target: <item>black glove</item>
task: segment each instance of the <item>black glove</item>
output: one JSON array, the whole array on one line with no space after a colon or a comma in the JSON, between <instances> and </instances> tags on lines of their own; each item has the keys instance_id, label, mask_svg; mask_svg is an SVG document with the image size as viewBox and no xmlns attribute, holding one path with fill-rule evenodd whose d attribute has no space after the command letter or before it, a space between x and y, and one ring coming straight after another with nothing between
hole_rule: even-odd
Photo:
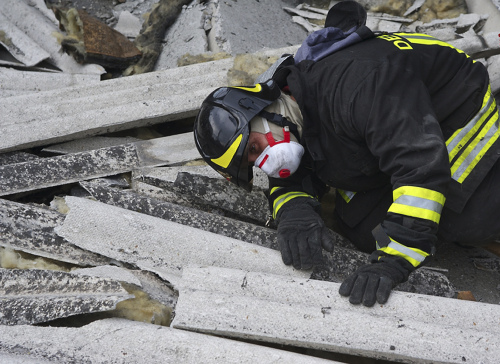
<instances>
[{"instance_id":1,"label":"black glove","mask_svg":"<svg viewBox=\"0 0 500 364\"><path fill-rule=\"evenodd\" d=\"M403 258L394 256L380 256L380 253L376 251L370 257L371 263L362 266L354 273L344 280L339 289L340 296L349 296L349 302L353 304L358 304L363 303L364 306L370 307L374 305L376 301L381 304L386 303L393 288L398 284L406 281L410 273L415 269L408 261Z\"/></svg>"},{"instance_id":2,"label":"black glove","mask_svg":"<svg viewBox=\"0 0 500 364\"><path fill-rule=\"evenodd\" d=\"M278 219L278 244L280 248L283 262L287 265L293 264L294 268L307 270L323 262L322 247L329 252L333 251L333 241L323 221L315 209L319 207L319 203L311 198L306 198L298 197L285 203L280 209Z\"/></svg>"}]
</instances>

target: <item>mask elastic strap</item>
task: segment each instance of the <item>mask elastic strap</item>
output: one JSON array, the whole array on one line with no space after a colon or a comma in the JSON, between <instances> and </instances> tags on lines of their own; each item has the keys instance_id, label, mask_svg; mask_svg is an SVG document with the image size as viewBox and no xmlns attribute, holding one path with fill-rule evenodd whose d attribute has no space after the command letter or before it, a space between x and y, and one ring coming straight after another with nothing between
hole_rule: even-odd
<instances>
[{"instance_id":1,"label":"mask elastic strap","mask_svg":"<svg viewBox=\"0 0 500 364\"><path fill-rule=\"evenodd\" d=\"M290 131L288 126L283 126L283 135L284 139L282 141L276 142L273 136L269 126L268 122L265 118L261 118L262 120L265 132L265 135L270 147L271 147L277 144L284 143L289 143L290 141Z\"/></svg>"}]
</instances>

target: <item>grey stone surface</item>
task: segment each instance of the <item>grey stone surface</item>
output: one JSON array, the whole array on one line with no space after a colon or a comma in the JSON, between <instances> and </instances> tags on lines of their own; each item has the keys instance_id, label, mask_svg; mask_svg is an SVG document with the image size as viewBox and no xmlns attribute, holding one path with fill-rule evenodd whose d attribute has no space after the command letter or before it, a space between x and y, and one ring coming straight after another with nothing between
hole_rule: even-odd
<instances>
[{"instance_id":1,"label":"grey stone surface","mask_svg":"<svg viewBox=\"0 0 500 364\"><path fill-rule=\"evenodd\" d=\"M470 13L485 14L489 16L484 26L484 33L497 32L497 35L500 30L500 8L493 3L496 1L498 6L498 0L465 0L468 9Z\"/></svg>"},{"instance_id":2,"label":"grey stone surface","mask_svg":"<svg viewBox=\"0 0 500 364\"><path fill-rule=\"evenodd\" d=\"M87 84L95 83L100 81L100 76L95 74L77 74L59 73L39 72L15 70L11 68L2 68L0 70L0 97L7 97L50 90L58 88L68 87L79 84Z\"/></svg>"},{"instance_id":3,"label":"grey stone surface","mask_svg":"<svg viewBox=\"0 0 500 364\"><path fill-rule=\"evenodd\" d=\"M416 294L393 292L387 303L369 308L349 304L348 299L337 294L339 284L296 278L286 278L269 274L213 267L199 268L185 268L173 327L228 337L239 338L366 356L379 359L409 363L460 363L464 362L493 363L500 360L499 306ZM214 305L205 305L211 300Z\"/></svg>"},{"instance_id":4,"label":"grey stone surface","mask_svg":"<svg viewBox=\"0 0 500 364\"><path fill-rule=\"evenodd\" d=\"M148 141L143 141L71 154L40 159L9 165L0 166L0 196L8 195L21 192L66 184L83 180L112 175L130 171L138 168L175 163L185 162L198 157L192 137L189 133L181 136L159 138Z\"/></svg>"},{"instance_id":5,"label":"grey stone surface","mask_svg":"<svg viewBox=\"0 0 500 364\"><path fill-rule=\"evenodd\" d=\"M8 326L0 326L1 343L0 348L0 359L15 356L23 358L23 363L105 363L150 364L179 363L192 364L202 362L208 364L230 363L239 364L271 364L336 363L336 362L246 343L159 326L120 319L106 319L78 328L37 327L22 325L12 327Z\"/></svg>"},{"instance_id":6,"label":"grey stone surface","mask_svg":"<svg viewBox=\"0 0 500 364\"><path fill-rule=\"evenodd\" d=\"M117 281L121 281L141 287L142 286L141 282L130 270L120 267L108 265L98 266L99 267L85 268L74 269L70 272L73 274L79 275L96 277L105 278Z\"/></svg>"},{"instance_id":7,"label":"grey stone surface","mask_svg":"<svg viewBox=\"0 0 500 364\"><path fill-rule=\"evenodd\" d=\"M34 95L23 95L0 100L0 106L4 116L0 122L0 130L4 137L0 143L0 151L15 150L61 142L121 130L190 117L195 115L202 101L213 89L226 83L226 71L232 67L232 59L226 59L220 61L194 65L172 70L149 73L104 81L94 85L77 86L56 90L41 92Z\"/></svg>"},{"instance_id":8,"label":"grey stone surface","mask_svg":"<svg viewBox=\"0 0 500 364\"><path fill-rule=\"evenodd\" d=\"M490 77L490 81L493 93L497 93L500 92L500 55L496 55L496 56L489 57L487 60L488 70Z\"/></svg>"},{"instance_id":9,"label":"grey stone surface","mask_svg":"<svg viewBox=\"0 0 500 364\"><path fill-rule=\"evenodd\" d=\"M220 50L235 55L241 53L252 53L267 48L278 48L300 44L307 35L307 31L298 25L292 24L285 27L275 26L279 24L290 24L292 17L283 10L284 2L273 0L262 0L258 1L241 1L235 6L229 1L218 1L212 17L212 31Z\"/></svg>"},{"instance_id":10,"label":"grey stone surface","mask_svg":"<svg viewBox=\"0 0 500 364\"><path fill-rule=\"evenodd\" d=\"M98 254L87 251L74 246L55 234L54 228L63 223L64 215L40 206L32 206L11 201L0 199L0 231L1 235L0 246L46 258L53 259L57 261L83 266L109 264L111 260Z\"/></svg>"},{"instance_id":11,"label":"grey stone surface","mask_svg":"<svg viewBox=\"0 0 500 364\"><path fill-rule=\"evenodd\" d=\"M121 138L117 137L95 136L97 137L93 137L75 140L69 142L58 144L43 148L42 152L57 154L66 154L75 153L108 147L131 143L140 141L140 139L132 137L125 137Z\"/></svg>"},{"instance_id":12,"label":"grey stone surface","mask_svg":"<svg viewBox=\"0 0 500 364\"><path fill-rule=\"evenodd\" d=\"M297 271L290 267L282 264L280 253L274 250L182 225L173 222L89 200L68 196L66 202L70 209L63 224L56 228L56 233L81 248L101 254L119 261L128 263L157 274L174 285L178 284L183 268L191 264L230 267L238 267L297 277L311 276L311 271Z\"/></svg>"},{"instance_id":13,"label":"grey stone surface","mask_svg":"<svg viewBox=\"0 0 500 364\"><path fill-rule=\"evenodd\" d=\"M449 43L455 47L463 51L469 55L476 59L478 58L487 57L500 54L500 43L499 39L498 32L493 32L478 36L471 36L451 41Z\"/></svg>"},{"instance_id":14,"label":"grey stone surface","mask_svg":"<svg viewBox=\"0 0 500 364\"><path fill-rule=\"evenodd\" d=\"M111 205L146 214L195 228L200 229L232 238L237 239L271 248L277 249L276 242L276 235L274 230L218 215L205 212L152 198L135 193L132 191L124 191L103 186L97 183L89 182L82 182L81 185L98 201Z\"/></svg>"},{"instance_id":15,"label":"grey stone surface","mask_svg":"<svg viewBox=\"0 0 500 364\"><path fill-rule=\"evenodd\" d=\"M0 32L2 36L0 40L0 44L7 49L10 54L19 62L28 67L36 65L46 59L50 57L49 53L47 52L18 28L4 15L0 11Z\"/></svg>"},{"instance_id":16,"label":"grey stone surface","mask_svg":"<svg viewBox=\"0 0 500 364\"><path fill-rule=\"evenodd\" d=\"M85 313L99 312L114 309L117 303L133 297L124 290L118 282L108 279L75 275L70 273L37 269L24 270L14 269L0 269L0 325L13 325L32 324L50 321L59 318Z\"/></svg>"},{"instance_id":17,"label":"grey stone surface","mask_svg":"<svg viewBox=\"0 0 500 364\"><path fill-rule=\"evenodd\" d=\"M178 67L178 59L182 56L186 54L196 55L204 53L208 51L208 42L204 27L204 20L206 17L206 10L209 5L203 4L199 4L195 1L187 7L185 7L173 25L167 30L162 48L162 51L155 65L155 71L160 70Z\"/></svg>"}]
</instances>

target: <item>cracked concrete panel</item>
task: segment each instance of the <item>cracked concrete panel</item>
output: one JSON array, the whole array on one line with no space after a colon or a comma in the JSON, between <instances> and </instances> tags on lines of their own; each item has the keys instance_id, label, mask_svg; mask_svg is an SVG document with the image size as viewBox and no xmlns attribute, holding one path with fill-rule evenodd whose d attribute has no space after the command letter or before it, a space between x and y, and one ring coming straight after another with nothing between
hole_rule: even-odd
<instances>
[{"instance_id":1,"label":"cracked concrete panel","mask_svg":"<svg viewBox=\"0 0 500 364\"><path fill-rule=\"evenodd\" d=\"M0 11L0 44L5 47L16 60L29 67L34 66L46 59L51 55L47 52L18 28L6 17Z\"/></svg>"},{"instance_id":2,"label":"cracked concrete panel","mask_svg":"<svg viewBox=\"0 0 500 364\"><path fill-rule=\"evenodd\" d=\"M25 94L51 90L76 85L95 83L100 82L100 76L91 74L77 74L55 73L43 72L23 71L6 68L0 68L0 78L2 81L0 84L0 97L7 97Z\"/></svg>"},{"instance_id":3,"label":"cracked concrete panel","mask_svg":"<svg viewBox=\"0 0 500 364\"><path fill-rule=\"evenodd\" d=\"M16 150L68 141L74 139L138 127L195 116L203 100L214 89L225 84L227 71L232 65L231 58L216 62L212 62L170 70L103 81L98 84L93 84L12 97L0 101L0 108L3 116L0 122L0 130L3 136L0 146L0 151Z\"/></svg>"},{"instance_id":4,"label":"cracked concrete panel","mask_svg":"<svg viewBox=\"0 0 500 364\"><path fill-rule=\"evenodd\" d=\"M0 335L2 339L0 354L13 355L27 359L22 363L43 363L47 360L51 362L105 363L115 363L122 362L130 364L198 363L219 364L222 357L224 363L247 364L261 363L268 364L337 363L337 362L247 343L158 326L121 319L107 319L95 322L80 328L35 327L31 326L0 326Z\"/></svg>"},{"instance_id":5,"label":"cracked concrete panel","mask_svg":"<svg viewBox=\"0 0 500 364\"><path fill-rule=\"evenodd\" d=\"M63 223L64 216L61 214L46 208L17 203L6 200L0 199L0 233L2 238L0 240L0 246L46 258L62 262L84 266L109 264L110 260L98 254L83 250L71 244L54 233L54 228Z\"/></svg>"},{"instance_id":6,"label":"cracked concrete panel","mask_svg":"<svg viewBox=\"0 0 500 364\"><path fill-rule=\"evenodd\" d=\"M297 24L293 23L290 15L283 10L284 2L273 0L262 0L258 1L219 1L213 14L212 21L212 28L209 36L215 40L220 50L234 55L242 53L252 53L267 48L279 48L301 44L307 36L307 31ZM278 24L287 24L287 26L275 26Z\"/></svg>"},{"instance_id":7,"label":"cracked concrete panel","mask_svg":"<svg viewBox=\"0 0 500 364\"><path fill-rule=\"evenodd\" d=\"M206 35L203 26L204 12L208 5L193 2L188 6L183 8L181 13L175 22L167 31L162 44L162 49L154 68L155 71L178 67L178 61L183 55L188 54L196 55L204 53L208 51L208 44Z\"/></svg>"},{"instance_id":8,"label":"cracked concrete panel","mask_svg":"<svg viewBox=\"0 0 500 364\"><path fill-rule=\"evenodd\" d=\"M93 181L81 182L81 186L85 189L97 200L104 203L153 216L195 228L256 244L277 250L276 235L275 231L271 229L218 215L209 213L148 197L129 191L120 190L103 186Z\"/></svg>"},{"instance_id":9,"label":"cracked concrete panel","mask_svg":"<svg viewBox=\"0 0 500 364\"><path fill-rule=\"evenodd\" d=\"M142 269L154 272L175 286L178 282L183 268L190 264L231 267L246 267L253 270L269 272L290 276L303 277L312 275L310 271L296 271L290 266L282 265L280 252L262 247L143 214L85 199L68 196L66 202L70 210L63 224L56 228L56 233L80 248L95 252L122 262L132 264Z\"/></svg>"},{"instance_id":10,"label":"cracked concrete panel","mask_svg":"<svg viewBox=\"0 0 500 364\"><path fill-rule=\"evenodd\" d=\"M183 162L199 157L189 132L183 136L167 137L93 150L48 158L41 158L36 160L8 165L0 166L0 196L21 192L61 185L94 178L113 175L130 171L137 168Z\"/></svg>"},{"instance_id":11,"label":"cracked concrete panel","mask_svg":"<svg viewBox=\"0 0 500 364\"><path fill-rule=\"evenodd\" d=\"M80 276L64 272L35 269L31 270L5 269L0 269L0 324L5 325L14 325L33 324L84 313L100 312L114 309L117 303L133 297L116 281L86 276Z\"/></svg>"},{"instance_id":12,"label":"cracked concrete panel","mask_svg":"<svg viewBox=\"0 0 500 364\"><path fill-rule=\"evenodd\" d=\"M290 345L387 360L414 363L439 362L473 362L492 363L500 360L500 342L498 306L494 305L407 293L393 292L387 303L369 308L350 304L348 299L338 294L338 284L298 278L287 278L264 273L214 267L197 268L189 267L184 269L181 288L172 327L182 329L235 338L254 340L284 345ZM209 306L206 302L214 302Z\"/></svg>"}]
</instances>

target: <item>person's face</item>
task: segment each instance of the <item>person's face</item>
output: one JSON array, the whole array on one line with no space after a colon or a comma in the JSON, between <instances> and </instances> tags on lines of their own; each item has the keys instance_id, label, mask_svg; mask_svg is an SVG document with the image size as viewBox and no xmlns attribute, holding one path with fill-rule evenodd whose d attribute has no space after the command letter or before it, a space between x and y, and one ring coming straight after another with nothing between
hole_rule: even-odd
<instances>
[{"instance_id":1,"label":"person's face","mask_svg":"<svg viewBox=\"0 0 500 364\"><path fill-rule=\"evenodd\" d=\"M260 155L268 145L268 142L265 135L261 133L257 132L250 132L249 136L248 145L248 160L249 164L253 166L255 161Z\"/></svg>"}]
</instances>

